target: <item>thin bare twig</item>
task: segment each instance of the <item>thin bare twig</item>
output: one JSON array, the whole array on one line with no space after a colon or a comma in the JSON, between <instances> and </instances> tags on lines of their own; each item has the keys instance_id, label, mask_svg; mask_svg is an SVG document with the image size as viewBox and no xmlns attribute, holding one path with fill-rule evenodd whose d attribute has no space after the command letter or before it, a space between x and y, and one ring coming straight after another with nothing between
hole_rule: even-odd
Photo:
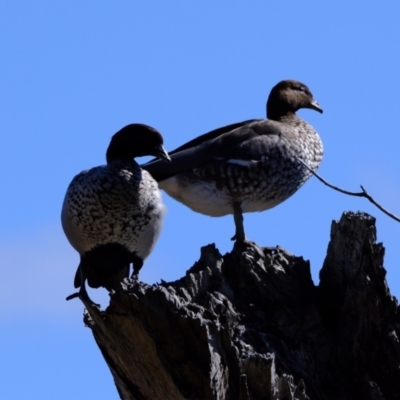
<instances>
[{"instance_id":1,"label":"thin bare twig","mask_svg":"<svg viewBox=\"0 0 400 400\"><path fill-rule=\"evenodd\" d=\"M340 188L329 183L323 178L308 166L308 165L298 158L298 160L319 180L324 184L329 187L335 190L348 195L359 197L363 197L367 199L384 213L390 217L400 223L400 218L390 212L383 207L377 202L373 198L373 197L369 195L362 185L360 185L362 192L351 192Z\"/></svg>"}]
</instances>

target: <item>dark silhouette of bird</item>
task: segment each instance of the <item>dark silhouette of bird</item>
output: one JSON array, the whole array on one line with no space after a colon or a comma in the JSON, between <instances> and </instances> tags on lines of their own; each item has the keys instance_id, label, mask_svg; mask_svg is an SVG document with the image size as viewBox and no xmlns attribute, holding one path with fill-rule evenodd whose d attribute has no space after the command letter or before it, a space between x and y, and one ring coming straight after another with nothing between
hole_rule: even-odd
<instances>
[{"instance_id":1,"label":"dark silhouette of bird","mask_svg":"<svg viewBox=\"0 0 400 400\"><path fill-rule=\"evenodd\" d=\"M90 301L85 286L86 279L90 287L97 288L101 286L109 290L116 289L124 278L129 276L130 263L133 263L133 274L137 275L145 260L154 247L160 233L165 209L157 183L148 172L141 169L133 158L148 155L153 155L165 161L171 161L163 145L163 138L157 130L144 124L131 124L124 127L113 136L106 153L107 164L84 171L74 177L67 190L62 208L62 225L66 236L71 244L80 254L80 261L75 278L74 285L80 291L67 297L67 301L75 297Z\"/></svg>"},{"instance_id":2,"label":"dark silhouette of bird","mask_svg":"<svg viewBox=\"0 0 400 400\"><path fill-rule=\"evenodd\" d=\"M313 170L317 169L323 157L323 146L319 136L312 126L295 114L300 108L309 108L322 113L323 111L306 85L294 80L283 80L272 88L266 105L267 119L253 119L220 128L200 136L170 152L172 162L166 165L154 160L140 167L150 172L161 188L175 199L197 212L211 216L222 216L233 213L236 230L232 240L245 241L246 238L243 225L243 212L263 211L278 205L296 192L312 174L302 162Z\"/></svg>"}]
</instances>

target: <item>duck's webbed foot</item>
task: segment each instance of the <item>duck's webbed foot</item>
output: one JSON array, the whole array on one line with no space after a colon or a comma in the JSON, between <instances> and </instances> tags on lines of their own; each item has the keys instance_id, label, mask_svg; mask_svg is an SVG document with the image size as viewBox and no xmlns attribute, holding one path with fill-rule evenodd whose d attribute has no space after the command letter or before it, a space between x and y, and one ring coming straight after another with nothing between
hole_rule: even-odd
<instances>
[{"instance_id":1,"label":"duck's webbed foot","mask_svg":"<svg viewBox=\"0 0 400 400\"><path fill-rule=\"evenodd\" d=\"M90 298L88 294L84 284L82 284L79 291L70 295L66 298L67 301L71 300L75 298L79 298L84 304L87 308L90 306L98 308L100 308L99 304L93 302Z\"/></svg>"},{"instance_id":2,"label":"duck's webbed foot","mask_svg":"<svg viewBox=\"0 0 400 400\"><path fill-rule=\"evenodd\" d=\"M79 291L70 295L66 298L67 301L71 300L75 298L79 298L82 301L86 308L91 307L101 308L99 304L93 302L90 298L87 292L85 283L86 281L86 277L83 271L83 268L80 268L80 287Z\"/></svg>"},{"instance_id":3,"label":"duck's webbed foot","mask_svg":"<svg viewBox=\"0 0 400 400\"><path fill-rule=\"evenodd\" d=\"M230 239L233 241L237 241L242 242L246 240L244 229L243 220L243 216L241 206L241 204L236 202L234 203L233 204L234 217L235 227L235 235Z\"/></svg>"}]
</instances>

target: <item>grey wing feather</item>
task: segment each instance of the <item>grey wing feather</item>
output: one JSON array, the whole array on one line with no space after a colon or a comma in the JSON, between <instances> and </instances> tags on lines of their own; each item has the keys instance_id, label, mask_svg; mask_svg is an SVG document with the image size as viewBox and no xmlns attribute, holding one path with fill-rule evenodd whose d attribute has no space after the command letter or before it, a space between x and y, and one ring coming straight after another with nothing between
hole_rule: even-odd
<instances>
[{"instance_id":1,"label":"grey wing feather","mask_svg":"<svg viewBox=\"0 0 400 400\"><path fill-rule=\"evenodd\" d=\"M280 127L272 121L266 120L256 120L242 125L215 138L210 139L193 147L187 148L186 145L182 146L183 150L169 153L171 157L171 163L167 164L159 160L154 160L140 167L146 170L152 175L155 180L159 182L177 174L192 170L210 162L214 159L218 159L239 158L249 160L256 154L262 151L262 147L271 146L273 142L277 141L280 135Z\"/></svg>"}]
</instances>

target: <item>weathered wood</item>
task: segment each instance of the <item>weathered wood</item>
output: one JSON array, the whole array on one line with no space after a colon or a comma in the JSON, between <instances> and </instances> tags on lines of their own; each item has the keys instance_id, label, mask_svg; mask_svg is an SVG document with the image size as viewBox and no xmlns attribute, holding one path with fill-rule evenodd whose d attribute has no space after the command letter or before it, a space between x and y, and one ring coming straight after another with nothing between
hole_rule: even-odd
<instances>
[{"instance_id":1,"label":"weathered wood","mask_svg":"<svg viewBox=\"0 0 400 400\"><path fill-rule=\"evenodd\" d=\"M385 280L386 271L383 267L384 247L376 242L375 219L366 213L344 213L339 222L333 222L327 256L320 274L320 285L315 287L311 279L309 262L290 254L281 248L261 248L253 243L235 245L231 253L222 256L214 245L203 247L199 261L178 281L153 285L127 280L122 285L122 290L112 294L109 307L102 313L90 307L85 319L112 373L121 398L139 400L170 399L267 400L278 399L400 399L400 317L396 299L391 296Z\"/></svg>"}]
</instances>

